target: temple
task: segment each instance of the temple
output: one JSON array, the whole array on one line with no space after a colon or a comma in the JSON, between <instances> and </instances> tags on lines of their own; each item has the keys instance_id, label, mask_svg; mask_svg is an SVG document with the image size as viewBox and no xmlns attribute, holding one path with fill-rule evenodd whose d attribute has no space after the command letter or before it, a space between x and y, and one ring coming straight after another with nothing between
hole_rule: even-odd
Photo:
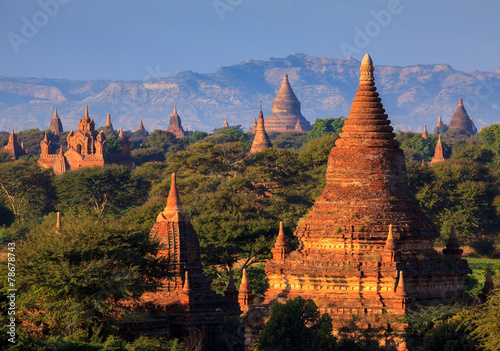
<instances>
[{"instance_id":1,"label":"temple","mask_svg":"<svg viewBox=\"0 0 500 351\"><path fill-rule=\"evenodd\" d=\"M12 158L13 159L17 160L20 156L24 156L29 154L28 153L24 148L23 143L19 144L18 139L17 141L17 136L14 131L14 129L12 129L7 145L4 146L3 151L4 152L9 154Z\"/></svg>"},{"instance_id":2,"label":"temple","mask_svg":"<svg viewBox=\"0 0 500 351\"><path fill-rule=\"evenodd\" d=\"M109 113L108 112L106 122L103 129L105 133L110 133L114 132L114 130L113 126L111 122L111 118Z\"/></svg>"},{"instance_id":3,"label":"temple","mask_svg":"<svg viewBox=\"0 0 500 351\"><path fill-rule=\"evenodd\" d=\"M54 115L52 119L51 120L49 127L50 131L55 135L59 134L63 132L63 128L61 120L59 118L57 111L57 107L55 107Z\"/></svg>"},{"instance_id":4,"label":"temple","mask_svg":"<svg viewBox=\"0 0 500 351\"><path fill-rule=\"evenodd\" d=\"M297 130L304 131L308 131L312 130L310 123L305 119L301 112L301 107L300 103L292 89L289 83L287 74L285 72L281 87L277 95L272 104L272 113L265 119L266 127L268 132L281 132Z\"/></svg>"},{"instance_id":5,"label":"temple","mask_svg":"<svg viewBox=\"0 0 500 351\"><path fill-rule=\"evenodd\" d=\"M176 105L174 105L174 110L169 122L169 127L168 125L167 132L173 133L176 137L177 138L181 138L185 136L187 136L187 134L182 127L182 125L180 117L177 112L176 107Z\"/></svg>"},{"instance_id":6,"label":"temple","mask_svg":"<svg viewBox=\"0 0 500 351\"><path fill-rule=\"evenodd\" d=\"M261 105L260 110L259 117L252 145L249 153L256 153L268 148L272 148L272 144L266 132L264 125L264 121L262 109Z\"/></svg>"},{"instance_id":7,"label":"temple","mask_svg":"<svg viewBox=\"0 0 500 351\"><path fill-rule=\"evenodd\" d=\"M440 115L438 118L438 121L435 128L434 128L433 132L435 135L439 135L443 134L448 130L448 126L443 123Z\"/></svg>"},{"instance_id":8,"label":"temple","mask_svg":"<svg viewBox=\"0 0 500 351\"><path fill-rule=\"evenodd\" d=\"M431 165L445 161L443 147L441 141L441 136L439 136L437 144L436 144L434 156L429 164Z\"/></svg>"},{"instance_id":9,"label":"temple","mask_svg":"<svg viewBox=\"0 0 500 351\"><path fill-rule=\"evenodd\" d=\"M254 121L252 125L248 131L247 133L251 134L255 134L257 126L257 121L254 117Z\"/></svg>"},{"instance_id":10,"label":"temple","mask_svg":"<svg viewBox=\"0 0 500 351\"><path fill-rule=\"evenodd\" d=\"M421 211L409 188L404 155L396 140L375 85L373 62L368 54L361 62L359 87L339 138L330 153L326 175L326 186L308 214L300 220L294 234L299 243L298 249L290 251L281 229L270 259L266 263L265 271L270 287L266 293L263 305L255 306L260 312L275 301L282 302L295 297L311 298L323 313L328 313L333 319L334 328L340 327L345 320L357 316L375 325L399 328L397 324L391 324L390 318L403 315L417 303L426 304L449 302L452 298L463 293L466 277L471 271L452 241L449 250L439 254L432 246L438 234L433 224ZM247 345L251 344L252 327L246 327ZM387 345L395 344L395 340L385 339Z\"/></svg>"},{"instance_id":11,"label":"temple","mask_svg":"<svg viewBox=\"0 0 500 351\"><path fill-rule=\"evenodd\" d=\"M228 128L229 126L228 122L227 121L227 117L226 117L222 126L222 128Z\"/></svg>"},{"instance_id":12,"label":"temple","mask_svg":"<svg viewBox=\"0 0 500 351\"><path fill-rule=\"evenodd\" d=\"M477 130L468 114L467 113L464 107L462 98L460 98L458 105L449 125L449 129L457 129L465 133L470 136L476 134Z\"/></svg>"},{"instance_id":13,"label":"temple","mask_svg":"<svg viewBox=\"0 0 500 351\"><path fill-rule=\"evenodd\" d=\"M46 133L40 144L41 146L41 153L38 162L42 167L52 168L56 174L61 174L67 171L75 170L84 167L102 166L106 164L121 164L131 169L133 165L133 161L130 151L130 142L128 138L122 139L121 143L122 149L120 154L107 154L105 147L106 138L105 133L96 131L94 120L89 117L88 107L86 105L84 118L80 119L77 131L70 131L67 137L67 151L63 153L63 146L61 145L59 153L51 153L51 143L48 139Z\"/></svg>"},{"instance_id":14,"label":"temple","mask_svg":"<svg viewBox=\"0 0 500 351\"><path fill-rule=\"evenodd\" d=\"M170 327L173 334L179 336L186 332L188 327L196 327L200 329L215 328L222 326L224 318L239 316L241 312L239 307L236 289L233 282L228 285L225 297L217 294L211 290L211 280L204 275L201 261L199 239L190 222L189 217L182 207L177 190L175 174L172 174L172 181L165 209L159 213L150 233L151 238L158 241L161 245L158 255L168 260L170 268L168 276L162 282L161 288L156 292L145 293L142 297L142 305L147 308L154 320L170 320Z\"/></svg>"},{"instance_id":15,"label":"temple","mask_svg":"<svg viewBox=\"0 0 500 351\"><path fill-rule=\"evenodd\" d=\"M141 119L138 127L136 131L136 132L141 131L143 131L149 134L144 127L142 120L143 119Z\"/></svg>"},{"instance_id":16,"label":"temple","mask_svg":"<svg viewBox=\"0 0 500 351\"><path fill-rule=\"evenodd\" d=\"M427 129L425 124L424 126L424 129L422 134L422 138L427 139L428 135Z\"/></svg>"}]
</instances>

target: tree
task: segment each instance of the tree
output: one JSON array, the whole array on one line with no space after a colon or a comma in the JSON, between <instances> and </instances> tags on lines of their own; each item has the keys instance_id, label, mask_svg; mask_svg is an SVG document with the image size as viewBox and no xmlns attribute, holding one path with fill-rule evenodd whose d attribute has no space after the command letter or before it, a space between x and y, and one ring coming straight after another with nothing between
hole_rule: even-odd
<instances>
[{"instance_id":1,"label":"tree","mask_svg":"<svg viewBox=\"0 0 500 351\"><path fill-rule=\"evenodd\" d=\"M491 150L495 155L496 162L499 163L500 161L500 124L493 124L483 129L479 134L479 137L484 146Z\"/></svg>"},{"instance_id":2,"label":"tree","mask_svg":"<svg viewBox=\"0 0 500 351\"><path fill-rule=\"evenodd\" d=\"M498 332L500 329L500 294L498 290L492 292L486 303L465 311L464 324L470 332L484 349L489 351L498 350L500 349L500 333Z\"/></svg>"},{"instance_id":3,"label":"tree","mask_svg":"<svg viewBox=\"0 0 500 351\"><path fill-rule=\"evenodd\" d=\"M173 133L162 130L157 129L152 132L149 136L146 142L146 146L151 148L162 149L166 152L171 147L177 143L177 138Z\"/></svg>"},{"instance_id":4,"label":"tree","mask_svg":"<svg viewBox=\"0 0 500 351\"><path fill-rule=\"evenodd\" d=\"M308 350L312 351L319 350L336 350L336 340L332 333L332 318L327 314L321 314L313 301L309 299L303 299L302 297L287 300L285 304L281 304L277 303L272 306L269 320L267 321L258 337L257 350L274 350L279 351Z\"/></svg>"},{"instance_id":5,"label":"tree","mask_svg":"<svg viewBox=\"0 0 500 351\"><path fill-rule=\"evenodd\" d=\"M29 333L57 336L72 335L75 339L88 340L94 336L103 337L117 332L117 322L126 312L129 305L135 301L146 291L154 291L167 271L167 263L154 256L158 244L150 240L146 230L100 216L87 214L79 216L66 216L62 218L62 229L55 230L55 216L50 216L39 226L30 232L25 240L18 243L15 251L16 257L23 257L16 261L16 286L18 293L16 301L20 317L26 324L24 330ZM7 272L7 267L2 267L3 272Z\"/></svg>"},{"instance_id":6,"label":"tree","mask_svg":"<svg viewBox=\"0 0 500 351\"><path fill-rule=\"evenodd\" d=\"M12 211L15 216L17 221L23 223L29 218L39 217L52 209L54 198L54 189L52 185L53 174L52 170L42 169L36 162L24 160L18 160L14 162L0 163L0 200Z\"/></svg>"},{"instance_id":7,"label":"tree","mask_svg":"<svg viewBox=\"0 0 500 351\"><path fill-rule=\"evenodd\" d=\"M337 118L333 118L321 119L317 118L315 122L311 131L307 133L307 141L311 141L322 137L329 134L333 134L338 136L341 131L344 124L345 118L341 116Z\"/></svg>"},{"instance_id":8,"label":"tree","mask_svg":"<svg viewBox=\"0 0 500 351\"><path fill-rule=\"evenodd\" d=\"M122 166L116 165L108 165L100 167L85 168L65 173L55 181L56 191L60 202L57 206L57 209L64 212L70 208L89 208L101 213L105 211L118 212L123 210L129 207L143 203L147 199L147 194L150 184L146 180L141 177L131 175L131 171Z\"/></svg>"},{"instance_id":9,"label":"tree","mask_svg":"<svg viewBox=\"0 0 500 351\"><path fill-rule=\"evenodd\" d=\"M293 131L288 131L281 133L277 134L275 139L272 140L273 147L278 148L284 149L299 150L305 142L307 137L307 133L303 132Z\"/></svg>"}]
</instances>

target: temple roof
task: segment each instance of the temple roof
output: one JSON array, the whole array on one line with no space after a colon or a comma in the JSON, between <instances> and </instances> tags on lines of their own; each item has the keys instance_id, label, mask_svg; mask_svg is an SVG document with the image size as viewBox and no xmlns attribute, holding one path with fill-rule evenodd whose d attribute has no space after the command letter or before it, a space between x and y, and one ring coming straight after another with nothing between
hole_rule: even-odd
<instances>
[{"instance_id":1,"label":"temple roof","mask_svg":"<svg viewBox=\"0 0 500 351\"><path fill-rule=\"evenodd\" d=\"M255 134L251 149L250 148L250 153L256 153L268 148L272 148L272 144L266 132L264 125L264 121L262 109L262 105L260 108L259 117Z\"/></svg>"},{"instance_id":2,"label":"temple roof","mask_svg":"<svg viewBox=\"0 0 500 351\"><path fill-rule=\"evenodd\" d=\"M181 138L185 136L186 135L184 130L183 130L181 121L180 117L177 112L176 106L174 103L174 109L173 113L170 118L169 123L169 125L167 129L168 132L172 132L177 138Z\"/></svg>"},{"instance_id":3,"label":"temple roof","mask_svg":"<svg viewBox=\"0 0 500 351\"><path fill-rule=\"evenodd\" d=\"M54 115L50 123L49 128L52 132L56 135L63 132L63 129L61 120L59 118L57 111L57 105L55 108Z\"/></svg>"},{"instance_id":4,"label":"temple roof","mask_svg":"<svg viewBox=\"0 0 500 351\"><path fill-rule=\"evenodd\" d=\"M460 98L458 105L449 125L449 129L458 129L470 135L475 134L473 124L471 120L464 107L462 98Z\"/></svg>"},{"instance_id":5,"label":"temple roof","mask_svg":"<svg viewBox=\"0 0 500 351\"><path fill-rule=\"evenodd\" d=\"M310 123L305 119L301 112L300 103L290 85L287 74L285 72L281 87L276 96L272 104L272 110L271 115L266 118L266 126L268 131L276 131L281 132L289 130L295 130L298 120L302 130L304 131L308 131L312 130Z\"/></svg>"}]
</instances>

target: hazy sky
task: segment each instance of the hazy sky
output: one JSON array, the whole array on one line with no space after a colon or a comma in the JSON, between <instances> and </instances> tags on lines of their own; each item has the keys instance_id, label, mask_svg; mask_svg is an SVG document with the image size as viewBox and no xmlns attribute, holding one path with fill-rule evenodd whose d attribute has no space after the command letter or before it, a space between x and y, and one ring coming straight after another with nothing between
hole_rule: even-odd
<instances>
[{"instance_id":1,"label":"hazy sky","mask_svg":"<svg viewBox=\"0 0 500 351\"><path fill-rule=\"evenodd\" d=\"M359 60L368 51L377 65L402 65L446 63L458 70L494 70L500 67L500 1L496 0L260 0L39 0L0 0L0 76L15 76L78 79L86 80L98 78L127 80L169 76L185 69L205 73L249 59L267 60L271 57L284 57L294 53L340 58L351 56Z\"/></svg>"}]
</instances>

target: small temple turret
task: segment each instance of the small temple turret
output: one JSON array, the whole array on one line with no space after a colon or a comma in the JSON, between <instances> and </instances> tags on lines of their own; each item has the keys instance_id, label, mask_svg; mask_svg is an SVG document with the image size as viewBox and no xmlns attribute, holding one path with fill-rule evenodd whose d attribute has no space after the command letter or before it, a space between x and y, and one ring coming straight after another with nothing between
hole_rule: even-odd
<instances>
[{"instance_id":1,"label":"small temple turret","mask_svg":"<svg viewBox=\"0 0 500 351\"><path fill-rule=\"evenodd\" d=\"M486 271L484 287L483 288L481 294L479 294L479 298L482 303L486 302L488 297L494 289L494 284L492 279L491 270L491 269L488 265Z\"/></svg>"},{"instance_id":2,"label":"small temple turret","mask_svg":"<svg viewBox=\"0 0 500 351\"><path fill-rule=\"evenodd\" d=\"M252 125L248 131L249 134L255 134L257 126L257 120L258 119L254 118L254 121Z\"/></svg>"},{"instance_id":3,"label":"small temple turret","mask_svg":"<svg viewBox=\"0 0 500 351\"><path fill-rule=\"evenodd\" d=\"M427 129L425 124L424 126L424 129L422 134L422 138L427 139L428 135Z\"/></svg>"},{"instance_id":4,"label":"small temple turret","mask_svg":"<svg viewBox=\"0 0 500 351\"><path fill-rule=\"evenodd\" d=\"M264 121L262 109L262 105L261 104L258 122L256 130L255 135L250 151L250 153L256 153L268 148L272 148L272 144L266 132L264 125Z\"/></svg>"},{"instance_id":5,"label":"small temple turret","mask_svg":"<svg viewBox=\"0 0 500 351\"><path fill-rule=\"evenodd\" d=\"M141 119L138 127L136 131L143 131L147 132L145 128L144 127L142 119Z\"/></svg>"},{"instance_id":6,"label":"small temple turret","mask_svg":"<svg viewBox=\"0 0 500 351\"><path fill-rule=\"evenodd\" d=\"M114 132L114 130L113 126L111 122L111 118L109 112L107 115L106 122L104 126L104 130L106 133L110 133Z\"/></svg>"},{"instance_id":7,"label":"small temple turret","mask_svg":"<svg viewBox=\"0 0 500 351\"><path fill-rule=\"evenodd\" d=\"M463 251L460 247L456 234L455 226L456 225L452 224L450 231L448 242L445 249L443 249L443 253L446 255L450 255L455 257L457 259L461 259Z\"/></svg>"},{"instance_id":8,"label":"small temple turret","mask_svg":"<svg viewBox=\"0 0 500 351\"><path fill-rule=\"evenodd\" d=\"M399 271L398 281L396 290L396 294L397 294L402 297L407 297L408 295L405 286L403 276L403 271Z\"/></svg>"},{"instance_id":9,"label":"small temple turret","mask_svg":"<svg viewBox=\"0 0 500 351\"><path fill-rule=\"evenodd\" d=\"M285 235L284 234L283 224L281 221L279 231L274 248L271 251L273 255L273 259L276 260L282 260L286 258L286 256L290 251L290 250L287 244Z\"/></svg>"},{"instance_id":10,"label":"small temple turret","mask_svg":"<svg viewBox=\"0 0 500 351\"><path fill-rule=\"evenodd\" d=\"M120 128L118 136L119 139L122 139L124 136L123 128Z\"/></svg>"},{"instance_id":11,"label":"small temple turret","mask_svg":"<svg viewBox=\"0 0 500 351\"><path fill-rule=\"evenodd\" d=\"M435 148L435 151L434 156L429 164L432 165L445 161L443 147L441 141L441 137L439 134L438 142Z\"/></svg>"},{"instance_id":12,"label":"small temple turret","mask_svg":"<svg viewBox=\"0 0 500 351\"><path fill-rule=\"evenodd\" d=\"M441 115L440 117L439 115L437 124L433 131L433 132L435 135L439 135L443 134L447 131L448 127L442 122Z\"/></svg>"},{"instance_id":13,"label":"small temple turret","mask_svg":"<svg viewBox=\"0 0 500 351\"><path fill-rule=\"evenodd\" d=\"M60 212L57 212L56 223L56 233L60 233L61 229L61 223Z\"/></svg>"},{"instance_id":14,"label":"small temple turret","mask_svg":"<svg viewBox=\"0 0 500 351\"><path fill-rule=\"evenodd\" d=\"M57 107L56 105L53 117L51 120L49 127L50 131L54 134L56 135L61 133L63 132L63 128L61 120L59 118L57 111Z\"/></svg>"},{"instance_id":15,"label":"small temple turret","mask_svg":"<svg viewBox=\"0 0 500 351\"><path fill-rule=\"evenodd\" d=\"M225 295L225 297L230 301L234 301L232 302L238 303L238 291L235 285L233 274L233 271L230 269L228 274L229 276L228 284L226 288Z\"/></svg>"},{"instance_id":16,"label":"small temple turret","mask_svg":"<svg viewBox=\"0 0 500 351\"><path fill-rule=\"evenodd\" d=\"M40 143L41 151L41 155L46 155L50 154L51 148L51 141L49 140L48 139L46 131L44 137Z\"/></svg>"},{"instance_id":17,"label":"small temple turret","mask_svg":"<svg viewBox=\"0 0 500 351\"><path fill-rule=\"evenodd\" d=\"M250 286L248 280L246 269L244 267L242 274L242 279L240 285L238 296L238 299L240 307L242 311L247 311L252 301L251 300L252 296L251 295L251 291Z\"/></svg>"},{"instance_id":18,"label":"small temple turret","mask_svg":"<svg viewBox=\"0 0 500 351\"><path fill-rule=\"evenodd\" d=\"M128 137L126 132L124 132L123 135L123 137L120 143L121 145L121 154L131 156L131 147L132 143L130 139Z\"/></svg>"},{"instance_id":19,"label":"small temple turret","mask_svg":"<svg viewBox=\"0 0 500 351\"><path fill-rule=\"evenodd\" d=\"M181 138L187 135L182 127L182 123L180 117L177 112L176 106L174 103L174 110L172 116L170 117L169 124L167 131L173 133L176 137L177 138Z\"/></svg>"},{"instance_id":20,"label":"small temple turret","mask_svg":"<svg viewBox=\"0 0 500 351\"><path fill-rule=\"evenodd\" d=\"M228 128L229 126L228 122L227 121L227 117L226 117L222 126L222 128Z\"/></svg>"}]
</instances>

